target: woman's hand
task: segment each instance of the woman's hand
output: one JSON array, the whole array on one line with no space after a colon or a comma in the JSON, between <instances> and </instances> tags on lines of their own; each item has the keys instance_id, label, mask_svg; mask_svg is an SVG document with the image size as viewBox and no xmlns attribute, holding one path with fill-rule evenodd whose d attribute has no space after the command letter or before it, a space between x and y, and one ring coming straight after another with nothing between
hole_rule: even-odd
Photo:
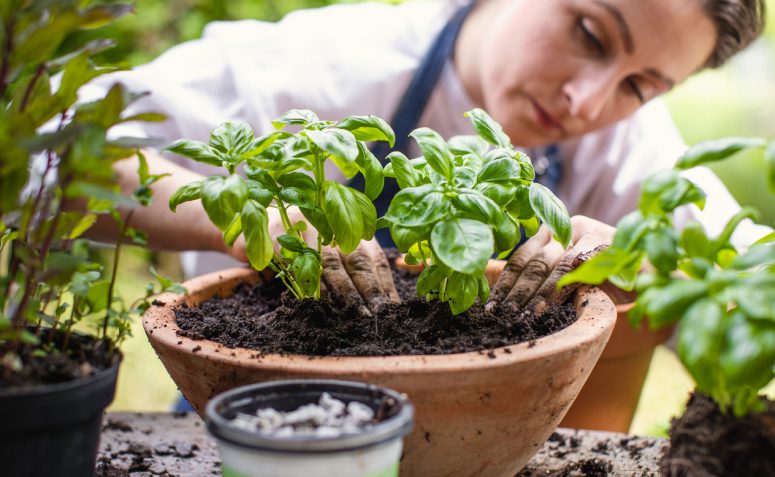
<instances>
[{"instance_id":1,"label":"woman's hand","mask_svg":"<svg viewBox=\"0 0 775 477\"><path fill-rule=\"evenodd\" d=\"M616 228L584 216L574 216L571 220L573 234L570 248L564 251L560 244L554 240L548 227L542 225L538 232L521 246L510 258L494 287L485 309L491 310L497 306L505 306L513 310L525 307L533 310L540 315L552 304L563 302L576 288L573 284L557 291L557 283L563 275L576 268L594 254L606 248L612 241Z\"/></svg>"}]
</instances>

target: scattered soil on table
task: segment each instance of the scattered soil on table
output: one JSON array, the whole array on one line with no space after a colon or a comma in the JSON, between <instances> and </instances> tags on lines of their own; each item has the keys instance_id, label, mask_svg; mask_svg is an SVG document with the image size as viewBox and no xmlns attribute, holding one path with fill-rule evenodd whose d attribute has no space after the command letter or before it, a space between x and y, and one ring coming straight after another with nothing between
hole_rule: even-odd
<instances>
[{"instance_id":1,"label":"scattered soil on table","mask_svg":"<svg viewBox=\"0 0 775 477\"><path fill-rule=\"evenodd\" d=\"M661 475L669 477L690 477L742 476L775 477L775 412L775 401L767 401L767 412L736 419L733 414L723 414L720 409L709 397L696 393L690 397L685 413L678 418L672 420L670 432L670 446L660 462Z\"/></svg>"},{"instance_id":2,"label":"scattered soil on table","mask_svg":"<svg viewBox=\"0 0 775 477\"><path fill-rule=\"evenodd\" d=\"M15 352L21 360L22 366L19 370L11 369L13 367L0 364L0 389L7 387L12 387L19 390L37 387L41 385L61 383L90 376L113 365L118 357L117 353L110 351L106 343L102 341L96 341L93 337L72 333L68 341L67 351L63 352L58 350L62 349L65 336L64 332L57 331L52 332L48 329L42 329L39 334L39 339L45 344L51 335L52 347L57 350L42 354L34 353L39 347L23 343ZM0 349L0 354L5 354L6 350Z\"/></svg>"},{"instance_id":3,"label":"scattered soil on table","mask_svg":"<svg viewBox=\"0 0 775 477\"><path fill-rule=\"evenodd\" d=\"M576 320L576 311L570 302L552 308L539 317L528 311L513 312L501 308L487 313L479 302L462 315L453 316L447 303L428 302L415 296L416 274L394 268L394 278L403 302L384 305L372 317L360 316L356 308L345 306L334 297L325 297L318 301L312 300L296 301L277 280L255 286L241 284L236 287L232 296L211 298L194 308L183 306L175 310L180 335L195 339L207 339L232 347L240 347L259 350L264 353L281 353L317 356L366 356L444 354L484 350L537 339L565 328ZM398 253L390 251L391 262Z\"/></svg>"}]
</instances>

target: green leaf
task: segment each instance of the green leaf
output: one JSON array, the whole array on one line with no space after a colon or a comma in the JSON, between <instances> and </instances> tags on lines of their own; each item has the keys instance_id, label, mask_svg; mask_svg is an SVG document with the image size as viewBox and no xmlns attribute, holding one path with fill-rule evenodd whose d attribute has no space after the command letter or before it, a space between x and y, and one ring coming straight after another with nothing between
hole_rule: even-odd
<instances>
[{"instance_id":1,"label":"green leaf","mask_svg":"<svg viewBox=\"0 0 775 477\"><path fill-rule=\"evenodd\" d=\"M391 236L397 247L400 251L405 252L413 245L423 240L429 240L432 228L432 224L415 227L407 227L391 222L389 226Z\"/></svg>"},{"instance_id":2,"label":"green leaf","mask_svg":"<svg viewBox=\"0 0 775 477\"><path fill-rule=\"evenodd\" d=\"M316 206L312 207L299 207L304 216L320 235L323 239L323 244L328 245L333 238L334 233L325 212L319 207Z\"/></svg>"},{"instance_id":3,"label":"green leaf","mask_svg":"<svg viewBox=\"0 0 775 477\"><path fill-rule=\"evenodd\" d=\"M708 238L703 226L697 222L688 222L681 234L680 245L688 256L692 258L702 258L713 262L715 253L711 242Z\"/></svg>"},{"instance_id":4,"label":"green leaf","mask_svg":"<svg viewBox=\"0 0 775 477\"><path fill-rule=\"evenodd\" d=\"M310 297L315 296L320 287L321 267L321 263L320 256L314 251L310 249L305 249L294 258L290 266L290 271L299 287L304 295Z\"/></svg>"},{"instance_id":5,"label":"green leaf","mask_svg":"<svg viewBox=\"0 0 775 477\"><path fill-rule=\"evenodd\" d=\"M678 326L677 339L677 351L682 362L696 382L699 390L708 394L714 391L720 383L719 364L721 351L724 345L726 331L724 311L719 304L707 298L698 301L689 308Z\"/></svg>"},{"instance_id":6,"label":"green leaf","mask_svg":"<svg viewBox=\"0 0 775 477\"><path fill-rule=\"evenodd\" d=\"M747 320L743 313L733 312L727 331L726 345L721 355L721 371L728 387L734 387L750 386L758 390L772 380L775 363L775 323L768 322Z\"/></svg>"},{"instance_id":7,"label":"green leaf","mask_svg":"<svg viewBox=\"0 0 775 477\"><path fill-rule=\"evenodd\" d=\"M479 173L478 178L478 182L493 182L498 183L506 181L510 182L520 180L521 165L516 161L512 159L496 159L485 163Z\"/></svg>"},{"instance_id":8,"label":"green leaf","mask_svg":"<svg viewBox=\"0 0 775 477\"><path fill-rule=\"evenodd\" d=\"M567 210L564 205L549 189L542 185L537 183L531 183L530 188L529 197L530 203L539 219L549 227L552 231L556 240L565 248L569 245L572 234L570 219Z\"/></svg>"},{"instance_id":9,"label":"green leaf","mask_svg":"<svg viewBox=\"0 0 775 477\"><path fill-rule=\"evenodd\" d=\"M253 139L243 154L244 158L253 158L261 155L265 151L279 140L282 139L287 139L293 137L291 134L283 132L276 132L278 131L266 134L257 138Z\"/></svg>"},{"instance_id":10,"label":"green leaf","mask_svg":"<svg viewBox=\"0 0 775 477\"><path fill-rule=\"evenodd\" d=\"M255 200L265 207L269 207L274 197L273 193L269 190L265 188L262 184L257 181L251 180L247 180L248 190L248 198L254 200Z\"/></svg>"},{"instance_id":11,"label":"green leaf","mask_svg":"<svg viewBox=\"0 0 775 477\"><path fill-rule=\"evenodd\" d=\"M226 178L219 176L211 176L203 180L201 187L201 197L202 203L207 214L211 221L222 231L228 227L236 214L242 209L248 199L248 190L247 183L238 175L232 175Z\"/></svg>"},{"instance_id":12,"label":"green leaf","mask_svg":"<svg viewBox=\"0 0 775 477\"><path fill-rule=\"evenodd\" d=\"M359 153L356 162L360 171L363 175L365 184L363 193L370 199L374 201L380 194L384 186L384 175L383 168L380 162L362 142L357 143Z\"/></svg>"},{"instance_id":13,"label":"green leaf","mask_svg":"<svg viewBox=\"0 0 775 477\"><path fill-rule=\"evenodd\" d=\"M322 207L332 231L336 242L343 253L348 254L355 250L363 237L365 226L362 214L360 210L361 205L352 190L334 181L324 181L323 188ZM376 210L374 214L376 224Z\"/></svg>"},{"instance_id":14,"label":"green leaf","mask_svg":"<svg viewBox=\"0 0 775 477\"><path fill-rule=\"evenodd\" d=\"M392 167L392 175L396 180L400 188L404 189L416 187L420 185L420 178L418 174L412 166L408 158L401 152L396 151L389 154L387 157Z\"/></svg>"},{"instance_id":15,"label":"green leaf","mask_svg":"<svg viewBox=\"0 0 775 477\"><path fill-rule=\"evenodd\" d=\"M474 189L482 193L482 194L496 203L501 205L511 203L514 199L518 191L519 186L503 181L505 182L481 182L476 185ZM531 207L529 201L525 201L526 209L530 210L530 216L534 215Z\"/></svg>"},{"instance_id":16,"label":"green leaf","mask_svg":"<svg viewBox=\"0 0 775 477\"><path fill-rule=\"evenodd\" d=\"M223 235L223 239L225 244L231 247L242 232L242 227L241 216L238 212L234 217L228 227L224 230Z\"/></svg>"},{"instance_id":17,"label":"green leaf","mask_svg":"<svg viewBox=\"0 0 775 477\"><path fill-rule=\"evenodd\" d=\"M202 180L197 180L182 186L173 193L169 200L169 207L171 211L176 212L177 206L182 203L199 199L201 196Z\"/></svg>"},{"instance_id":18,"label":"green leaf","mask_svg":"<svg viewBox=\"0 0 775 477\"><path fill-rule=\"evenodd\" d=\"M277 240L283 248L292 252L300 252L306 248L307 248L306 244L301 239L294 235L283 234L279 236L278 235Z\"/></svg>"},{"instance_id":19,"label":"green leaf","mask_svg":"<svg viewBox=\"0 0 775 477\"><path fill-rule=\"evenodd\" d=\"M775 242L766 242L764 243L751 246L747 252L735 258L730 265L730 268L737 270L746 270L758 266L775 264Z\"/></svg>"},{"instance_id":20,"label":"green leaf","mask_svg":"<svg viewBox=\"0 0 775 477\"><path fill-rule=\"evenodd\" d=\"M319 120L318 116L311 111L303 109L293 109L286 112L278 118L272 121L273 126L278 129L285 127L285 125L290 125L294 124L299 125L305 125L318 122Z\"/></svg>"},{"instance_id":21,"label":"green leaf","mask_svg":"<svg viewBox=\"0 0 775 477\"><path fill-rule=\"evenodd\" d=\"M85 299L91 313L98 312L104 310L108 307L108 291L110 287L110 281L106 280L100 280L89 284L88 291L86 292Z\"/></svg>"},{"instance_id":22,"label":"green leaf","mask_svg":"<svg viewBox=\"0 0 775 477\"><path fill-rule=\"evenodd\" d=\"M706 141L693 146L686 151L679 159L675 166L680 169L688 169L700 165L725 159L744 149L756 147L765 147L765 140L757 138L749 138L732 137Z\"/></svg>"},{"instance_id":23,"label":"green leaf","mask_svg":"<svg viewBox=\"0 0 775 477\"><path fill-rule=\"evenodd\" d=\"M241 212L241 218L245 239L246 253L251 264L256 270L262 270L270 264L273 256L273 244L268 229L268 215L266 210L262 205L255 201L251 200L247 200Z\"/></svg>"},{"instance_id":24,"label":"green leaf","mask_svg":"<svg viewBox=\"0 0 775 477\"><path fill-rule=\"evenodd\" d=\"M501 222L494 228L495 252L510 251L517 245L521 237L518 223L508 214L504 214Z\"/></svg>"},{"instance_id":25,"label":"green leaf","mask_svg":"<svg viewBox=\"0 0 775 477\"><path fill-rule=\"evenodd\" d=\"M682 317L686 309L698 300L708 294L708 286L706 282L689 280L676 280L663 287L653 287L648 289L639 297L639 301L644 305L645 311L649 318L650 326L654 329L660 328L673 323Z\"/></svg>"},{"instance_id":26,"label":"green leaf","mask_svg":"<svg viewBox=\"0 0 775 477\"><path fill-rule=\"evenodd\" d=\"M479 281L476 276L457 272L453 272L450 276L447 283L447 292L451 311L454 315L458 315L471 307L474 303L479 293Z\"/></svg>"},{"instance_id":27,"label":"green leaf","mask_svg":"<svg viewBox=\"0 0 775 477\"><path fill-rule=\"evenodd\" d=\"M510 138L505 134L502 127L496 122L482 109L477 108L463 114L472 120L473 126L479 136L491 144L500 147L506 148L511 146Z\"/></svg>"},{"instance_id":28,"label":"green leaf","mask_svg":"<svg viewBox=\"0 0 775 477\"><path fill-rule=\"evenodd\" d=\"M164 150L166 150L194 160L198 162L220 167L222 166L222 162L221 158L211 151L210 147L202 142L185 139L182 139L175 142Z\"/></svg>"},{"instance_id":29,"label":"green leaf","mask_svg":"<svg viewBox=\"0 0 775 477\"><path fill-rule=\"evenodd\" d=\"M675 231L667 227L663 227L651 231L647 233L644 239L644 247L647 256L651 264L658 270L664 273L670 273L676 269L678 260L677 239Z\"/></svg>"},{"instance_id":30,"label":"green leaf","mask_svg":"<svg viewBox=\"0 0 775 477\"><path fill-rule=\"evenodd\" d=\"M335 158L337 158L349 163L356 162L359 152L355 137L350 131L336 128L329 128L322 130L317 130L311 129L302 131L302 134L306 135L312 143ZM344 170L346 177L348 174ZM348 176L352 177L353 173Z\"/></svg>"},{"instance_id":31,"label":"green leaf","mask_svg":"<svg viewBox=\"0 0 775 477\"><path fill-rule=\"evenodd\" d=\"M450 275L451 271L445 267L438 265L431 265L423 270L423 271L419 276L417 281L416 292L418 296L422 297L428 295L438 296L439 288L443 280Z\"/></svg>"},{"instance_id":32,"label":"green leaf","mask_svg":"<svg viewBox=\"0 0 775 477\"><path fill-rule=\"evenodd\" d=\"M465 166L461 166L454 169L454 184L457 188L472 189L476 183L477 177L476 171L469 167Z\"/></svg>"},{"instance_id":33,"label":"green leaf","mask_svg":"<svg viewBox=\"0 0 775 477\"><path fill-rule=\"evenodd\" d=\"M644 215L670 212L682 205L693 203L702 209L705 203L705 193L690 181L682 177L674 169L657 173L647 178L643 185L639 202L639 208Z\"/></svg>"},{"instance_id":34,"label":"green leaf","mask_svg":"<svg viewBox=\"0 0 775 477\"><path fill-rule=\"evenodd\" d=\"M489 298L490 294L490 290L489 283L486 277L482 275L476 276L478 283L478 296L481 303L486 303Z\"/></svg>"},{"instance_id":35,"label":"green leaf","mask_svg":"<svg viewBox=\"0 0 775 477\"><path fill-rule=\"evenodd\" d=\"M501 223L503 219L503 213L499 206L493 201L477 191L470 191L462 190L457 195L452 197L451 201L456 210L457 216L477 220L484 223L492 225L497 225Z\"/></svg>"},{"instance_id":36,"label":"green leaf","mask_svg":"<svg viewBox=\"0 0 775 477\"><path fill-rule=\"evenodd\" d=\"M611 247L594 256L574 270L564 275L558 282L558 287L562 287L569 284L576 283L583 283L597 285L602 283L610 277L619 273L630 263L638 257L642 257L642 252L638 251L628 251L615 247Z\"/></svg>"},{"instance_id":37,"label":"green leaf","mask_svg":"<svg viewBox=\"0 0 775 477\"><path fill-rule=\"evenodd\" d=\"M453 173L453 166L451 154L448 146L441 136L433 130L424 127L414 130L410 135L417 143L425 159L430 167L448 180L452 181Z\"/></svg>"},{"instance_id":38,"label":"green leaf","mask_svg":"<svg viewBox=\"0 0 775 477\"><path fill-rule=\"evenodd\" d=\"M389 124L381 118L371 115L366 116L351 116L346 118L337 124L337 127L351 132L358 141L387 141L392 148L395 141L395 135Z\"/></svg>"},{"instance_id":39,"label":"green leaf","mask_svg":"<svg viewBox=\"0 0 775 477\"><path fill-rule=\"evenodd\" d=\"M638 247L646 233L651 228L652 222L650 219L646 219L640 211L635 211L626 215L617 223L615 236L613 242L614 247L624 250L631 250Z\"/></svg>"},{"instance_id":40,"label":"green leaf","mask_svg":"<svg viewBox=\"0 0 775 477\"><path fill-rule=\"evenodd\" d=\"M396 194L391 201L385 216L386 220L408 227L416 227L436 222L448 214L449 206L442 191L436 185L427 184L419 187L403 189Z\"/></svg>"},{"instance_id":41,"label":"green leaf","mask_svg":"<svg viewBox=\"0 0 775 477\"><path fill-rule=\"evenodd\" d=\"M470 135L461 135L450 138L448 142L450 150L453 154L463 156L470 154L480 158L486 154L490 146L487 142L478 136Z\"/></svg>"},{"instance_id":42,"label":"green leaf","mask_svg":"<svg viewBox=\"0 0 775 477\"><path fill-rule=\"evenodd\" d=\"M754 319L761 320L767 320L775 324L775 298L775 286L763 284L757 284L753 282L744 281L737 286L732 286L728 291L730 299L748 316Z\"/></svg>"},{"instance_id":43,"label":"green leaf","mask_svg":"<svg viewBox=\"0 0 775 477\"><path fill-rule=\"evenodd\" d=\"M239 121L227 121L219 126L210 133L209 146L213 149L220 152L225 159L232 163L237 163L240 155L251 148L254 137L251 127L246 123Z\"/></svg>"},{"instance_id":44,"label":"green leaf","mask_svg":"<svg viewBox=\"0 0 775 477\"><path fill-rule=\"evenodd\" d=\"M430 243L436 258L449 268L462 273L481 273L484 269L488 260L494 253L494 241L491 228L487 225L477 221L463 218L451 218L437 223L432 230Z\"/></svg>"},{"instance_id":45,"label":"green leaf","mask_svg":"<svg viewBox=\"0 0 775 477\"><path fill-rule=\"evenodd\" d=\"M310 201L308 196L304 191L297 189L293 187L284 187L280 192L279 197L282 201L288 204L295 205L302 207L312 207L315 205L313 201Z\"/></svg>"},{"instance_id":46,"label":"green leaf","mask_svg":"<svg viewBox=\"0 0 775 477\"><path fill-rule=\"evenodd\" d=\"M67 240L72 240L79 237L94 224L97 218L97 214L86 214L78 221L72 229L67 236Z\"/></svg>"}]
</instances>

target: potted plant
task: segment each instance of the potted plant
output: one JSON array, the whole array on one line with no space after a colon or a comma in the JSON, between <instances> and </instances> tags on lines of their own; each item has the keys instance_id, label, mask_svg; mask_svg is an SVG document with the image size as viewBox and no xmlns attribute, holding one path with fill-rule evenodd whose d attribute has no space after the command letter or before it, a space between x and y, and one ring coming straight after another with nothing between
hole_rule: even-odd
<instances>
[{"instance_id":1,"label":"potted plant","mask_svg":"<svg viewBox=\"0 0 775 477\"><path fill-rule=\"evenodd\" d=\"M629 315L634 326L645 320L652 329L677 324L677 347L679 358L696 383L696 389L681 417L673 421L670 430L671 444L660 465L663 473L669 476L702 475L774 475L775 467L771 457L775 444L775 404L757 394L775 376L775 234L768 234L742 253L732 246L730 238L741 221L754 216L753 210L745 208L732 217L718 237L709 237L699 222L690 222L680 231L673 221L676 207L691 203L703 207L705 194L675 169L651 176L644 185L638 210L621 220L612 246L561 280L561 284L575 282L598 283L608 279L621 288L637 290L638 298ZM703 143L689 149L676 165L679 170L723 159L747 148L765 149L770 185L775 191L775 143L757 139L730 138ZM649 271L641 272L647 263Z\"/></svg>"},{"instance_id":2,"label":"potted plant","mask_svg":"<svg viewBox=\"0 0 775 477\"><path fill-rule=\"evenodd\" d=\"M103 409L112 401L121 355L117 346L129 335L129 318L149 306L147 298L157 292L151 285L146 297L129 304L114 293L121 241L142 242L143 236L129 226L130 217L121 217L116 207L151 201L150 185L160 177L149 175L142 159L139 173L142 184L131 199L122 197L114 187L111 163L133 153L138 144L128 139L109 139L105 133L110 126L129 119L121 114L130 99L120 85L113 88L102 98L74 107L79 87L93 78L116 68L96 68L91 57L113 43L99 39L76 48L62 46L70 33L110 22L132 9L120 4L10 1L0 6L0 94L2 101L0 116L0 260L0 454L4 476L65 476L93 474ZM91 255L82 234L94 224L100 214L114 217L121 231L112 270L109 274ZM81 202L87 205L67 210L65 203ZM163 289L170 290L174 284L160 277ZM155 119L154 114L133 119Z\"/></svg>"},{"instance_id":3,"label":"potted plant","mask_svg":"<svg viewBox=\"0 0 775 477\"><path fill-rule=\"evenodd\" d=\"M206 411L207 428L218 441L225 474L255 477L305 477L311 475L323 477L342 477L397 476L401 457L402 439L412 428L413 408L406 396L389 389L361 383L331 380L287 380L243 386L218 395L209 402Z\"/></svg>"},{"instance_id":4,"label":"potted plant","mask_svg":"<svg viewBox=\"0 0 775 477\"><path fill-rule=\"evenodd\" d=\"M373 117L351 117L338 122L322 121L309 111L290 111L276 121L279 130L256 139L248 126L229 122L214 130L208 144L184 140L171 145L170 150L203 162L224 166L229 176L207 178L181 188L169 201L173 210L181 201L198 199L230 244L242 231L251 263L255 268L272 267L291 295L283 299L271 281L254 290L243 285L264 281L254 270L234 269L206 275L187 282L188 297L162 298L166 306L149 308L143 322L152 345L185 396L200 413L213 395L244 384L287 378L327 378L363 381L406 392L416 406L416 429L406 438L401 475L513 475L550 435L576 396L606 343L616 316L611 301L598 289L581 291L561 314L569 321L492 313L479 304L462 313L490 290L482 277L490 252L504 251L517 242L520 222L532 232L541 216L564 241L569 237L567 213L552 194L532 182L533 172L529 159L514 150L498 125L480 110L469 113L480 138L457 138L450 146L429 129L414 131L426 157L411 161L396 154L385 172L362 141L393 139L385 122ZM336 244L344 253L355 249L361 239L369 239L378 225L389 226L400 246L409 249L409 261L428 261L420 286L421 297L383 306L372 317L334 296L320 297L321 258ZM385 217L378 220L370 199L380 192L384 175L394 175L405 188ZM359 172L365 175L365 194L325 179L325 161L333 161L349 178ZM435 237L459 224L458 241L467 245L451 253L468 261L464 270ZM279 250L274 249L267 230L267 206L277 207L286 233L279 235ZM297 205L307 222L293 220L286 205ZM311 247L301 238L310 227L319 232ZM434 195L424 201L401 198L424 191ZM258 308L241 308L236 301L259 302ZM288 123L301 128L295 135L283 130ZM435 336L432 344L412 340L427 335ZM418 225L401 229L404 216ZM247 179L234 174L243 162ZM401 279L413 287L417 277ZM548 330L548 323L564 323Z\"/></svg>"}]
</instances>

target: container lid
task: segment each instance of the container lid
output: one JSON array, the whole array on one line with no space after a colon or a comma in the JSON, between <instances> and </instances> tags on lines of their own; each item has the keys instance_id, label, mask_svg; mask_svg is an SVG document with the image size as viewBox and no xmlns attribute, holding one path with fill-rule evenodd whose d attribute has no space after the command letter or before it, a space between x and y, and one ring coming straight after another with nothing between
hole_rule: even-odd
<instances>
[{"instance_id":1,"label":"container lid","mask_svg":"<svg viewBox=\"0 0 775 477\"><path fill-rule=\"evenodd\" d=\"M253 449L295 453L319 453L341 452L379 445L404 436L412 430L414 407L405 395L383 387L356 382L333 380L282 380L243 386L218 395L207 403L205 414L208 430L216 437L232 444ZM386 418L357 434L346 434L335 437L316 438L307 436L277 437L268 434L241 429L229 423L237 413L254 413L257 409L272 408L281 411L292 411L305 404L316 403L324 392L344 402L357 401L367 405L376 411L386 402L391 403Z\"/></svg>"}]
</instances>

